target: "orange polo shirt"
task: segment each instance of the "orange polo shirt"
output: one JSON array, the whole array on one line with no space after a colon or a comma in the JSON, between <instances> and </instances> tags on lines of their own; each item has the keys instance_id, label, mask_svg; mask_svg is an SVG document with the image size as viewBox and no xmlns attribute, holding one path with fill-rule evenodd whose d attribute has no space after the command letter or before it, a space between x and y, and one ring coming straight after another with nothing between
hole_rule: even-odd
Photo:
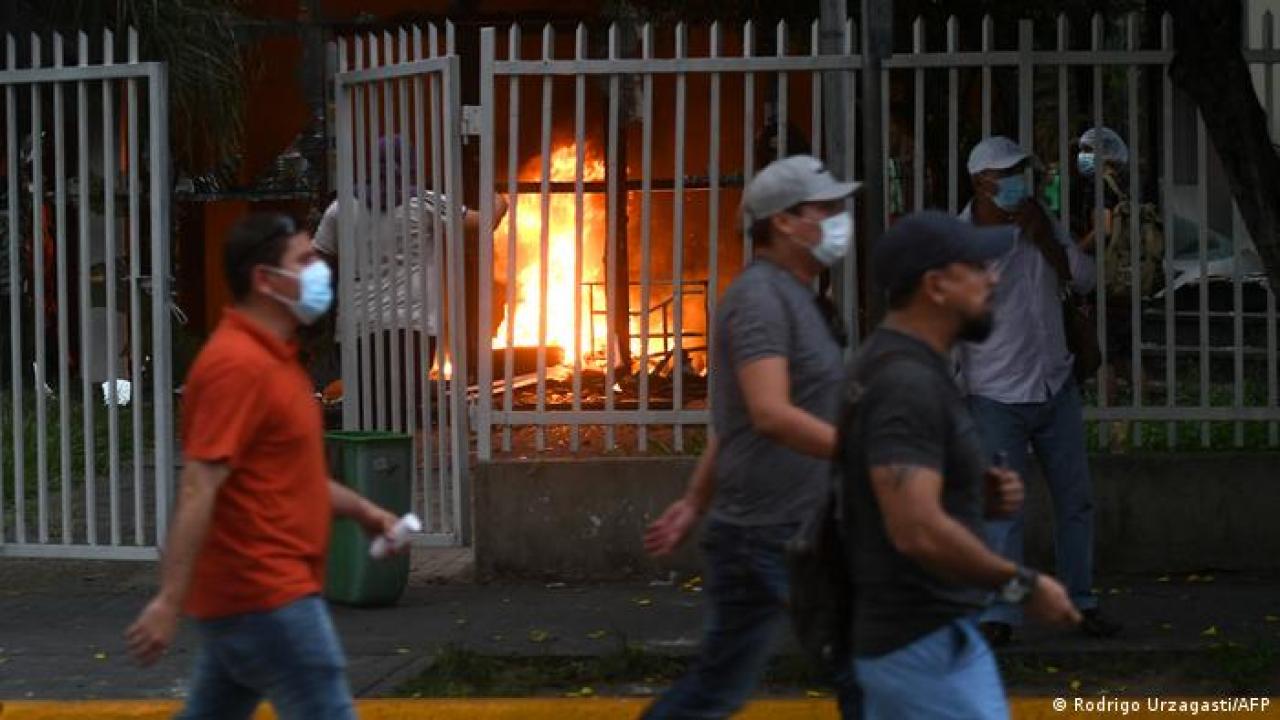
<instances>
[{"instance_id":1,"label":"orange polo shirt","mask_svg":"<svg viewBox=\"0 0 1280 720\"><path fill-rule=\"evenodd\" d=\"M324 446L322 410L314 396L311 380L297 359L297 346L283 341L236 310L228 309L215 332L196 358L185 387L183 405L183 452L186 459L227 464L232 470L219 491L209 532L196 561L192 588L184 608L189 615L203 619L275 609L301 597L321 592L332 511Z\"/></svg>"}]
</instances>

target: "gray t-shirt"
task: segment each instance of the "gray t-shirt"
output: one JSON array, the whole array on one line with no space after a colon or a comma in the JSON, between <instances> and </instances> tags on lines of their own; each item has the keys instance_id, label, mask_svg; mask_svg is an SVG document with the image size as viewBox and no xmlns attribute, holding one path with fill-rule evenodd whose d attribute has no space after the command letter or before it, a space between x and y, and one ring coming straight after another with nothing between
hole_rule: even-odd
<instances>
[{"instance_id":1,"label":"gray t-shirt","mask_svg":"<svg viewBox=\"0 0 1280 720\"><path fill-rule=\"evenodd\" d=\"M858 379L865 389L858 407L858 438L846 458L862 457L848 481L853 512L854 572L856 587L856 655L878 656L902 647L956 619L974 614L986 603L989 592L943 579L897 551L887 537L882 514L868 480L869 467L907 465L936 469L943 475L942 504L944 511L980 538L983 533L985 472L988 466L977 427L951 374L947 359L920 340L882 327L873 333L851 363L849 377Z\"/></svg>"},{"instance_id":2,"label":"gray t-shirt","mask_svg":"<svg viewBox=\"0 0 1280 720\"><path fill-rule=\"evenodd\" d=\"M815 301L814 292L793 274L768 261L757 259L730 285L717 309L712 353L711 396L713 425L720 444L715 466L716 492L711 511L713 518L734 524L754 526L802 522L816 505L828 485L829 462L795 452L759 434L752 425L738 377L739 369L752 361L776 356L787 360L791 403L823 420L834 421L839 398L837 390L842 376L842 352Z\"/></svg>"}]
</instances>

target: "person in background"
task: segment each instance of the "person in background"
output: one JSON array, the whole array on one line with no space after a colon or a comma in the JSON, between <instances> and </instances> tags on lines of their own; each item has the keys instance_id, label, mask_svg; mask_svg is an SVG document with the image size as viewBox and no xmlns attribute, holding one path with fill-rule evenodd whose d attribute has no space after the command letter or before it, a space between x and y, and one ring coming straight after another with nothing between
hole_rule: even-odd
<instances>
[{"instance_id":1,"label":"person in background","mask_svg":"<svg viewBox=\"0 0 1280 720\"><path fill-rule=\"evenodd\" d=\"M1097 247L1105 256L1104 286L1106 298L1106 342L1108 353L1104 387L1111 403L1122 402L1118 394L1121 385L1129 385L1133 375L1134 328L1132 307L1135 274L1130 216L1136 209L1139 214L1137 278L1139 302L1154 295L1164 284L1164 241L1162 225L1155 208L1132 203L1125 191L1130 152L1123 138L1112 129L1100 126L1088 129L1080 137L1076 164L1078 175L1072 214L1072 231L1083 247ZM1112 424L1112 437L1118 448L1127 445L1128 424ZM1096 189L1101 185L1104 205L1096 207ZM1145 376L1139 363L1138 388L1145 384Z\"/></svg>"},{"instance_id":2,"label":"person in background","mask_svg":"<svg viewBox=\"0 0 1280 720\"><path fill-rule=\"evenodd\" d=\"M372 418L365 418L365 427L391 426L393 402L404 425L407 412L420 408L424 376L433 364L438 343L443 276L436 264L435 219L446 224L451 206L447 197L431 190L419 190L415 150L411 145L403 148L399 136L379 141L377 162L372 170L379 182L369 184L357 202L356 233L372 275L364 277L365 267L354 268L355 285L353 295L339 312L355 312L364 334L358 341L357 355L363 370L369 348L379 348L385 392L371 402ZM335 199L324 212L314 237L314 247L335 266L342 260L338 235L340 202ZM478 233L480 213L464 206L460 208L464 233ZM495 195L494 226L504 217L508 206L504 196ZM403 181L400 161L407 155L407 190ZM402 384L393 388L393 364ZM403 353L407 345L412 356L407 366ZM354 401L357 393L351 392L344 395ZM371 379L371 387L377 389L377 379ZM393 181L387 188L388 171Z\"/></svg>"},{"instance_id":3,"label":"person in background","mask_svg":"<svg viewBox=\"0 0 1280 720\"><path fill-rule=\"evenodd\" d=\"M1010 715L993 653L977 629L976 617L992 591L1043 620L1066 625L1080 617L1058 581L999 555L982 542L983 520L1019 511L1024 490L1018 474L992 463L950 368L951 349L960 341L980 342L994 330L995 262L1013 247L1013 228L1006 226L976 228L944 213L927 210L901 218L877 243L871 256L874 276L885 294L889 312L852 361L845 382L862 387L852 425L841 428L851 440L841 458L849 497L855 612L854 673L864 695L863 714L870 720L914 719L1003 720Z\"/></svg>"},{"instance_id":4,"label":"person in background","mask_svg":"<svg viewBox=\"0 0 1280 720\"><path fill-rule=\"evenodd\" d=\"M1095 248L1099 234L1112 234L1112 217L1115 207L1125 196L1120 184L1128 164L1129 150L1123 139L1111 128L1098 126L1087 130L1078 139L1072 202L1071 230L1081 246L1087 248ZM1095 184L1100 179L1104 197L1101 211L1097 211Z\"/></svg>"},{"instance_id":5,"label":"person in background","mask_svg":"<svg viewBox=\"0 0 1280 720\"><path fill-rule=\"evenodd\" d=\"M741 214L755 246L755 259L731 284L717 308L711 360L712 433L684 495L647 528L643 543L650 554L661 557L674 551L706 516L702 539L709 616L700 654L692 669L645 711L646 718L725 718L742 706L762 676L779 629L785 622L789 589L784 547L806 517L812 514L826 491L836 437L833 423L838 406L843 351L814 298L813 282L820 271L840 259L850 247L852 222L844 204L859 184L837 181L815 157L793 156L773 162L756 175L744 193ZM848 691L842 691L841 704L850 703Z\"/></svg>"},{"instance_id":6,"label":"person in background","mask_svg":"<svg viewBox=\"0 0 1280 720\"><path fill-rule=\"evenodd\" d=\"M225 275L235 302L194 362L185 387L182 444L185 459L179 497L162 556L160 589L125 634L132 654L145 666L157 660L172 644L181 612L195 619L202 640L182 718L248 719L264 697L285 720L319 720L355 718L343 652L321 594L332 516L352 518L371 535L389 534L398 519L330 478L326 464L321 413L306 372L297 359L297 330L326 314L332 301L331 270L290 218L274 213L248 216L233 227L225 249Z\"/></svg>"},{"instance_id":7,"label":"person in background","mask_svg":"<svg viewBox=\"0 0 1280 720\"><path fill-rule=\"evenodd\" d=\"M1061 276L1069 276L1070 291L1085 293L1094 289L1095 261L1058 226L1039 202L1030 198L1025 172L1031 155L1007 137L997 136L981 141L970 153L967 164L973 185L973 198L960 217L981 227L1015 224L1019 231L1011 249L994 263L1001 279L994 300L995 331L985 341L964 343L959 353L962 379L969 394L970 410L982 436L988 459L1003 452L1012 470L1026 478L1030 465L1028 446L1033 446L1052 499L1057 573L1065 583L1073 603L1083 612L1082 632L1095 638L1115 635L1122 627L1104 616L1093 593L1094 503L1085 442L1081 395L1073 374L1074 357L1067 346L1063 317ZM1024 514L1020 511L1010 518L988 521L985 532L992 549L1020 564L1024 551ZM983 616L982 629L993 646L1006 645L1023 618L1020 605L997 601Z\"/></svg>"}]
</instances>

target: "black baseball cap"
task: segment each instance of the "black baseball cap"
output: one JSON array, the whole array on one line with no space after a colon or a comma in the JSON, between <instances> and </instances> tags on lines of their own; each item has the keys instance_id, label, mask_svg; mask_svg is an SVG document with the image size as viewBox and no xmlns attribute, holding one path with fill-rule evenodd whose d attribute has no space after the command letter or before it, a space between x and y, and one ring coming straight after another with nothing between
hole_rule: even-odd
<instances>
[{"instance_id":1,"label":"black baseball cap","mask_svg":"<svg viewBox=\"0 0 1280 720\"><path fill-rule=\"evenodd\" d=\"M914 287L924 273L958 262L984 262L1000 258L1012 248L1016 235L1016 227L1012 225L980 227L942 211L926 210L905 216L892 225L878 241L872 251L872 268L881 289L892 294Z\"/></svg>"}]
</instances>

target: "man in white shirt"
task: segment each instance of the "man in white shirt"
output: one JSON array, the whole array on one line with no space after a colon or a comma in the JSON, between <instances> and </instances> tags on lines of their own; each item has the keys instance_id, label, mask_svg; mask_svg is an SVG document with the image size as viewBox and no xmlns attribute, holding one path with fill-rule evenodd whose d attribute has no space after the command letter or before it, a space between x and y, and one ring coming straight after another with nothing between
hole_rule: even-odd
<instances>
[{"instance_id":1,"label":"man in white shirt","mask_svg":"<svg viewBox=\"0 0 1280 720\"><path fill-rule=\"evenodd\" d=\"M977 144L967 160L975 195L960 217L979 225L1017 224L1020 230L1013 248L995 264L1001 279L995 297L995 331L984 343L963 345L959 354L963 379L969 393L971 410L989 454L1005 458L1011 470L1028 477L1028 445L1034 447L1053 501L1057 576L1064 581L1073 602L1083 613L1082 632L1093 637L1110 637L1122 628L1101 615L1093 589L1094 504L1085 443L1081 398L1073 373L1073 356L1068 348L1063 324L1061 280L1047 256L1069 267L1071 291L1084 294L1094 288L1096 270L1093 258L1077 246L1031 195L1026 171L1031 156L1010 139L996 135ZM994 550L1019 563L1023 558L1024 516L1021 511L1011 518L987 523L987 540ZM1021 607L997 602L983 615L982 629L994 646L1007 644L1022 621Z\"/></svg>"}]
</instances>

